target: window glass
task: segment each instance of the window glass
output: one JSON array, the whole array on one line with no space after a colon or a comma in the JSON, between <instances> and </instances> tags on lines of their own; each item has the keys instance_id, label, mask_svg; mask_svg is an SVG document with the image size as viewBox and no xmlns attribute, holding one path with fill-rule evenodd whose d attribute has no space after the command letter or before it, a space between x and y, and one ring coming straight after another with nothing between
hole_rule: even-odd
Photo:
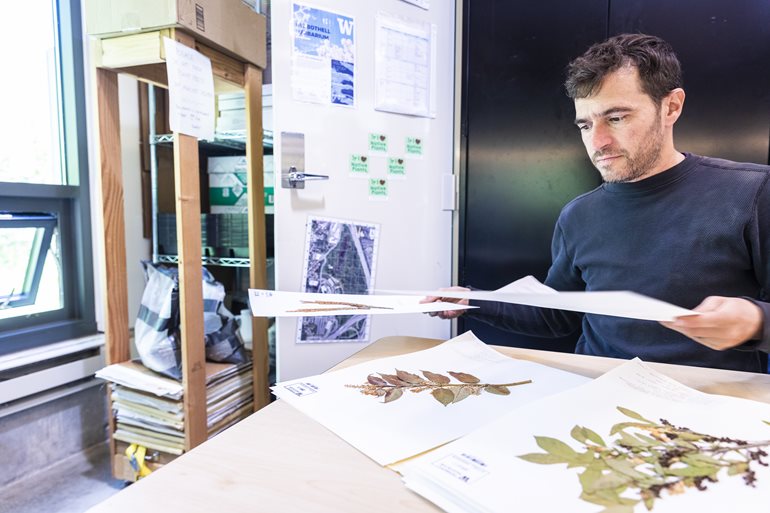
<instances>
[{"instance_id":1,"label":"window glass","mask_svg":"<svg viewBox=\"0 0 770 513\"><path fill-rule=\"evenodd\" d=\"M53 2L49 0L26 0L13 13L12 22L5 23L0 33L0 47L7 49L3 53L3 65L6 70L13 70L13 75L24 79L0 81L0 109L4 120L0 125L0 182L16 182L54 184L63 184L61 161L59 90L59 75ZM16 51L19 45L23 45L23 51Z\"/></svg>"}]
</instances>

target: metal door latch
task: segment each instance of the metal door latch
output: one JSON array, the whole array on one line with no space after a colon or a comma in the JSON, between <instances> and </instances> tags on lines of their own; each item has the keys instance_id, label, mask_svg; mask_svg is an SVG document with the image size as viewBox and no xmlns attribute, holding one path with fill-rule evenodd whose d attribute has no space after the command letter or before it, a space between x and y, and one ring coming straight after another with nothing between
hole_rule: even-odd
<instances>
[{"instance_id":1,"label":"metal door latch","mask_svg":"<svg viewBox=\"0 0 770 513\"><path fill-rule=\"evenodd\" d=\"M304 172L305 160L304 133L281 132L282 141L281 148L282 161L281 178L281 187L291 189L305 189L305 181L318 180L329 180L329 175L310 174Z\"/></svg>"},{"instance_id":2,"label":"metal door latch","mask_svg":"<svg viewBox=\"0 0 770 513\"><path fill-rule=\"evenodd\" d=\"M293 189L300 189L304 188L304 181L326 180L330 179L328 175L310 174L302 172L298 172L294 166L290 166L287 173L282 176L282 187Z\"/></svg>"}]
</instances>

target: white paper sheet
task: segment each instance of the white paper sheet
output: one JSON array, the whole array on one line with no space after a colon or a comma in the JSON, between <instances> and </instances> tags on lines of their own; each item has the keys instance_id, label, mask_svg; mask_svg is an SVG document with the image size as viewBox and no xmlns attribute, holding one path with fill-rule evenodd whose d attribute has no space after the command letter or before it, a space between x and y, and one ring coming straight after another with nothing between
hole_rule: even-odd
<instances>
[{"instance_id":1,"label":"white paper sheet","mask_svg":"<svg viewBox=\"0 0 770 513\"><path fill-rule=\"evenodd\" d=\"M249 289L249 301L252 314L256 317L306 317L338 315L366 315L420 313L475 308L446 302L419 304L420 296L384 296L345 294L330 294L274 291L270 290Z\"/></svg>"},{"instance_id":2,"label":"white paper sheet","mask_svg":"<svg viewBox=\"0 0 770 513\"><path fill-rule=\"evenodd\" d=\"M609 448L621 435L611 433L611 426L633 420L617 408L627 408L658 424L663 418L675 426L686 427L696 433L770 444L770 405L749 400L706 394L689 388L651 369L638 360L633 360L587 384L527 405L486 425L465 437L402 466L401 471L408 486L449 512L497 512L526 511L530 513L547 513L560 511L596 513L604 508L581 499L582 487L579 475L584 469L578 466L568 468L565 463L545 464L526 461L520 455L546 452L537 442L535 436L560 440L576 452L586 452L587 443L579 443L570 435L575 425L588 428L600 436ZM770 501L770 469L753 461L750 466L756 473L756 487L747 486L741 475L731 475L723 468L716 476L718 482L704 482L706 491L684 486L682 493L673 495L664 490L654 504L654 513L697 511L702 513L728 511L765 512ZM631 499L639 499L639 490L631 487L621 495ZM640 513L648 511L642 502L631 511ZM630 427L629 432L653 433ZM637 462L635 468L644 469L643 463Z\"/></svg>"},{"instance_id":3,"label":"white paper sheet","mask_svg":"<svg viewBox=\"0 0 770 513\"><path fill-rule=\"evenodd\" d=\"M436 25L407 19L379 11L376 19L375 82L375 110L427 117L435 117L436 47Z\"/></svg>"},{"instance_id":4,"label":"white paper sheet","mask_svg":"<svg viewBox=\"0 0 770 513\"><path fill-rule=\"evenodd\" d=\"M587 382L588 378L530 362L517 360L504 356L477 339L470 331L433 348L409 354L375 360L325 374L279 383L272 388L273 393L320 423L378 463L384 465L402 460L452 440L526 403ZM509 387L510 395L497 395L485 392L445 406L434 398L428 390L417 393L407 391L397 400L385 404L381 397L362 394L360 390L346 386L367 384L367 376L380 373L395 374L397 369L419 375L425 370L446 375L450 371L468 373L480 379L482 383L501 384L529 380L533 383ZM459 382L453 379L456 388Z\"/></svg>"},{"instance_id":5,"label":"white paper sheet","mask_svg":"<svg viewBox=\"0 0 770 513\"><path fill-rule=\"evenodd\" d=\"M213 139L215 127L215 109L213 76L210 60L195 50L168 38L164 38L164 43L170 103L169 107L170 121L170 127L173 131L196 137L200 139Z\"/></svg>"},{"instance_id":6,"label":"white paper sheet","mask_svg":"<svg viewBox=\"0 0 770 513\"><path fill-rule=\"evenodd\" d=\"M432 296L502 302L548 308L614 316L636 319L658 321L670 321L679 316L698 315L697 312L633 292L625 291L558 292L544 285L533 277L528 276L494 291L382 290L377 290L378 293L406 295L411 294L423 296Z\"/></svg>"}]
</instances>

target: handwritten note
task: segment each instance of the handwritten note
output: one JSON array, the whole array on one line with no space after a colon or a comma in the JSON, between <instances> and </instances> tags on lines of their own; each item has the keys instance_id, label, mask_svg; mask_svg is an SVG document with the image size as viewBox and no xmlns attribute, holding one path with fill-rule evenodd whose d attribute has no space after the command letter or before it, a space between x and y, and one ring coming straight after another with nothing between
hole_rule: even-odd
<instances>
[{"instance_id":1,"label":"handwritten note","mask_svg":"<svg viewBox=\"0 0 770 513\"><path fill-rule=\"evenodd\" d=\"M170 104L170 126L172 131L182 133L202 139L213 139L215 127L215 110L213 77L211 63L209 59L193 49L168 38L164 38L164 44L167 68Z\"/></svg>"}]
</instances>

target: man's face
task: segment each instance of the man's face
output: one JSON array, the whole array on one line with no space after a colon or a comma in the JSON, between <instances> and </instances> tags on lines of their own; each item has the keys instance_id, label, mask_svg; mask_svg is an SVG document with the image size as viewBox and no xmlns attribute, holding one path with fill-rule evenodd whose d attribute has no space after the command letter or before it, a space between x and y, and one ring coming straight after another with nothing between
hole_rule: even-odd
<instances>
[{"instance_id":1,"label":"man's face","mask_svg":"<svg viewBox=\"0 0 770 513\"><path fill-rule=\"evenodd\" d=\"M580 130L583 142L590 158L606 182L630 182L637 181L654 173L659 162L663 145L663 124L660 113L660 108L641 88L637 68L625 67L607 75L598 91L586 98L575 99L576 123Z\"/></svg>"}]
</instances>

